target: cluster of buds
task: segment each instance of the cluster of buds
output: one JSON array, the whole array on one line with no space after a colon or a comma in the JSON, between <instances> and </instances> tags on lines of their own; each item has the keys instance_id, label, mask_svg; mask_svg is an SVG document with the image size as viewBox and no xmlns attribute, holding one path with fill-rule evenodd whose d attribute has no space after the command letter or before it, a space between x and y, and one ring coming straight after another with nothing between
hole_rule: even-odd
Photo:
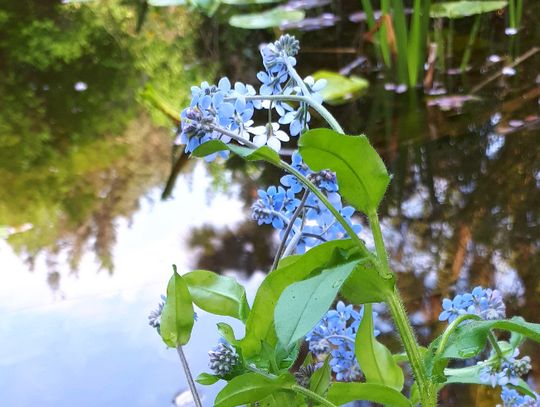
<instances>
[{"instance_id":1,"label":"cluster of buds","mask_svg":"<svg viewBox=\"0 0 540 407\"><path fill-rule=\"evenodd\" d=\"M218 376L222 377L226 376L232 372L239 362L239 356L237 355L235 350L226 344L220 342L217 346L208 352L209 356L209 368Z\"/></svg>"}]
</instances>

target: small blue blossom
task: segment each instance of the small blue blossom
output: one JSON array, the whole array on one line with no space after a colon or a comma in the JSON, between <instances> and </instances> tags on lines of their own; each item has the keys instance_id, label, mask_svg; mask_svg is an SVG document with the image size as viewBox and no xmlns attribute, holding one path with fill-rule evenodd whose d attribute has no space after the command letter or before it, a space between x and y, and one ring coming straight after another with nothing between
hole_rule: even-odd
<instances>
[{"instance_id":1,"label":"small blue blossom","mask_svg":"<svg viewBox=\"0 0 540 407\"><path fill-rule=\"evenodd\" d=\"M281 212L283 208L286 196L285 190L281 187L270 186L267 190L259 190L258 193L259 198L252 206L252 218L258 221L258 225L265 224L272 224L277 229L281 229L285 226Z\"/></svg>"},{"instance_id":2,"label":"small blue blossom","mask_svg":"<svg viewBox=\"0 0 540 407\"><path fill-rule=\"evenodd\" d=\"M501 399L503 402L504 407L536 407L540 406L538 395L537 396L535 392L536 398L526 395L522 395L516 390L506 386L502 388L501 395Z\"/></svg>"},{"instance_id":3,"label":"small blue blossom","mask_svg":"<svg viewBox=\"0 0 540 407\"><path fill-rule=\"evenodd\" d=\"M209 356L209 368L218 376L222 377L226 376L232 372L239 363L239 357L236 352L234 348L225 341L220 341L217 346L208 352Z\"/></svg>"},{"instance_id":4,"label":"small blue blossom","mask_svg":"<svg viewBox=\"0 0 540 407\"><path fill-rule=\"evenodd\" d=\"M363 309L359 312L354 309L353 305L347 305L340 300L334 309L329 310L321 320L306 336L310 351L316 356L323 356L330 357L329 365L336 376L336 381L352 381L356 380L360 377L361 371L355 356L354 349L355 339L363 311ZM379 331L376 330L373 334L378 335Z\"/></svg>"},{"instance_id":5,"label":"small blue blossom","mask_svg":"<svg viewBox=\"0 0 540 407\"><path fill-rule=\"evenodd\" d=\"M453 300L447 298L443 300L442 304L443 310L439 317L440 321L448 320L449 323L453 322L459 315L468 314L472 314L477 315L486 320L491 320L502 319L506 317L506 308L499 290L485 289L481 287L475 287L471 293L467 293L455 296Z\"/></svg>"}]
</instances>

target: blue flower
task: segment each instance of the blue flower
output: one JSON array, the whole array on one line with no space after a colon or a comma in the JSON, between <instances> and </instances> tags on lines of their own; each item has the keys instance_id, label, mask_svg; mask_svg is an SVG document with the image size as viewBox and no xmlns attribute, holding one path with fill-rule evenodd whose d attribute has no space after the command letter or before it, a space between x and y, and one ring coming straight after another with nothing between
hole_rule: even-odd
<instances>
[{"instance_id":1,"label":"blue flower","mask_svg":"<svg viewBox=\"0 0 540 407\"><path fill-rule=\"evenodd\" d=\"M279 120L279 124L289 124L290 134L292 136L296 136L300 134L307 126L308 121L309 122L311 117L307 107L304 103L301 103L299 108L296 110L292 110L284 114Z\"/></svg>"},{"instance_id":2,"label":"blue flower","mask_svg":"<svg viewBox=\"0 0 540 407\"><path fill-rule=\"evenodd\" d=\"M275 74L270 73L262 71L257 74L257 77L262 84L260 90L260 94L264 96L277 95L282 93L282 89L281 84L287 80L287 75L283 72Z\"/></svg>"},{"instance_id":3,"label":"blue flower","mask_svg":"<svg viewBox=\"0 0 540 407\"><path fill-rule=\"evenodd\" d=\"M477 315L486 320L503 319L506 315L505 311L506 309L501 294L498 290L484 289L481 287L475 287L471 293L465 293L460 295L456 295L453 300L447 299L443 299L443 310L439 317L440 322L446 320L450 323L460 315L465 314L472 314Z\"/></svg>"},{"instance_id":4,"label":"blue flower","mask_svg":"<svg viewBox=\"0 0 540 407\"><path fill-rule=\"evenodd\" d=\"M284 205L286 195L285 190L281 187L270 186L266 191L262 190L258 191L259 198L252 206L252 218L258 221L258 225L265 224L272 224L277 229L282 229L284 226L284 216L281 212Z\"/></svg>"}]
</instances>

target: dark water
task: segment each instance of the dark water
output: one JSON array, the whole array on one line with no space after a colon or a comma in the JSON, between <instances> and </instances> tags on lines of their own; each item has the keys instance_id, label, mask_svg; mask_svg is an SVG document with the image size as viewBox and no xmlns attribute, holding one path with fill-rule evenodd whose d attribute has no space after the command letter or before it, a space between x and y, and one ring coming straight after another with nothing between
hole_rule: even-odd
<instances>
[{"instance_id":1,"label":"dark water","mask_svg":"<svg viewBox=\"0 0 540 407\"><path fill-rule=\"evenodd\" d=\"M0 398L6 406L122 405L165 406L186 387L175 352L165 350L156 333L146 326L146 316L163 291L173 262L182 270L200 267L224 273L233 272L249 281L251 296L271 262L274 246L271 232L249 221L249 208L258 185L276 183L280 174L269 168L247 171L244 163L231 159L226 168L189 163L182 167L168 201L159 200L171 167L170 147L173 123L141 95L148 83L175 106L185 104L188 86L217 72L251 83L260 64L255 50L259 42L272 38L268 35L237 30L206 21L200 22L205 30L194 29L196 18L189 25L184 14L150 13L141 35L134 34L134 21L126 8L114 7L101 12L83 7L49 8L33 2L10 2L0 10L10 17L0 27L2 37L0 67L11 73L0 80L0 223L5 240L0 241L0 314L5 318L0 330ZM419 91L398 94L384 89L390 74L376 68L370 46L361 40L360 27L345 21L357 5L347 2L340 7L315 8L312 15L328 10L341 17L342 23L322 30L296 33L303 42L298 69L306 75L320 69L340 70L362 55L370 62L351 71L370 79L370 89L361 99L331 109L350 134L366 133L379 151L394 177L381 209L385 235L402 292L422 342L426 343L443 328L437 321L441 298L480 284L501 288L507 299L509 315L521 315L531 322L539 322L540 208L540 142L538 126L538 54L518 65L514 76L501 76L487 85L461 106L458 98L438 100ZM467 75L437 74L435 79L448 95L467 95L474 87L503 67L489 56L518 57L540 42L532 4L523 29L516 37L504 36L504 15L484 18ZM216 342L215 319L202 313L187 352L196 374L206 369L206 350ZM493 392L464 387L450 388L442 393L443 405L495 405L497 397ZM458 66L471 20L456 23L455 55L446 60L447 67ZM534 345L525 349L534 358L530 383L539 382L540 353ZM68 35L60 36L47 21L62 22ZM205 393L210 406L215 391Z\"/></svg>"}]
</instances>

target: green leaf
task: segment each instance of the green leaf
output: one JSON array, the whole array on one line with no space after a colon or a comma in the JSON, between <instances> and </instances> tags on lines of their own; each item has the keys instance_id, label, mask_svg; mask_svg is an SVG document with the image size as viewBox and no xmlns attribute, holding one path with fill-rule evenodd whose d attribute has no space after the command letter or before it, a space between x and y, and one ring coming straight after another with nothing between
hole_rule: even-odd
<instances>
[{"instance_id":1,"label":"green leaf","mask_svg":"<svg viewBox=\"0 0 540 407\"><path fill-rule=\"evenodd\" d=\"M202 270L195 270L184 275L184 279L188 285L193 301L198 307L205 311L218 315L228 316L245 321L249 313L249 306L246 299L245 288L232 277L222 276L210 271Z\"/></svg>"},{"instance_id":2,"label":"green leaf","mask_svg":"<svg viewBox=\"0 0 540 407\"><path fill-rule=\"evenodd\" d=\"M300 10L292 10L281 7L277 7L275 8L258 13L245 14L235 15L230 18L229 23L232 26L245 29L260 29L278 27L285 23L290 23L302 21L304 19L305 15L304 11Z\"/></svg>"},{"instance_id":3,"label":"green leaf","mask_svg":"<svg viewBox=\"0 0 540 407\"><path fill-rule=\"evenodd\" d=\"M215 383L220 380L220 377L218 376L206 373L202 372L204 373L199 374L195 381L202 385L211 385Z\"/></svg>"},{"instance_id":4,"label":"green leaf","mask_svg":"<svg viewBox=\"0 0 540 407\"><path fill-rule=\"evenodd\" d=\"M335 171L341 195L352 205L367 214L376 210L383 197L390 180L384 163L365 136L349 136L341 134L329 129L314 129L306 132L299 138L299 149L304 160L312 170L317 171L328 169Z\"/></svg>"},{"instance_id":5,"label":"green leaf","mask_svg":"<svg viewBox=\"0 0 540 407\"><path fill-rule=\"evenodd\" d=\"M358 263L358 261L354 261L324 271L318 276L289 285L283 292L279 299L274 312L275 327L278 338L285 348L289 348L299 339L305 336L323 316L330 307L341 287Z\"/></svg>"},{"instance_id":6,"label":"green leaf","mask_svg":"<svg viewBox=\"0 0 540 407\"><path fill-rule=\"evenodd\" d=\"M281 391L270 395L264 399L257 403L257 406L264 407L305 407L305 399L298 394L290 392Z\"/></svg>"},{"instance_id":7,"label":"green leaf","mask_svg":"<svg viewBox=\"0 0 540 407\"><path fill-rule=\"evenodd\" d=\"M430 18L448 18L453 19L471 16L472 15L495 11L503 8L507 6L507 0L495 1L468 1L465 0L461 1L445 2L432 4L430 10Z\"/></svg>"},{"instance_id":8,"label":"green leaf","mask_svg":"<svg viewBox=\"0 0 540 407\"><path fill-rule=\"evenodd\" d=\"M313 374L310 380L310 390L324 397L328 390L331 380L331 368L329 364L329 358L326 358L322 367L316 370Z\"/></svg>"},{"instance_id":9,"label":"green leaf","mask_svg":"<svg viewBox=\"0 0 540 407\"><path fill-rule=\"evenodd\" d=\"M148 4L155 7L180 6L184 6L186 4L186 0L148 0Z\"/></svg>"},{"instance_id":10,"label":"green leaf","mask_svg":"<svg viewBox=\"0 0 540 407\"><path fill-rule=\"evenodd\" d=\"M193 156L201 158L220 151L224 151L228 150L249 161L267 161L277 166L280 162L280 158L278 153L267 146L263 146L257 149L251 149L246 147L229 144L228 145L219 140L210 140L197 147L192 153Z\"/></svg>"},{"instance_id":11,"label":"green leaf","mask_svg":"<svg viewBox=\"0 0 540 407\"><path fill-rule=\"evenodd\" d=\"M236 345L238 341L237 341L235 337L233 328L229 325L228 324L223 322L219 322L218 324L217 322L217 328L219 333L221 337L231 344Z\"/></svg>"},{"instance_id":12,"label":"green leaf","mask_svg":"<svg viewBox=\"0 0 540 407\"><path fill-rule=\"evenodd\" d=\"M342 287L340 293L348 302L355 304L362 304L376 302L384 302L393 291L395 284L395 277L384 278L369 264L359 264L354 270Z\"/></svg>"},{"instance_id":13,"label":"green leaf","mask_svg":"<svg viewBox=\"0 0 540 407\"><path fill-rule=\"evenodd\" d=\"M337 405L342 405L357 400L365 400L393 407L412 407L412 405L404 395L392 388L379 384L368 383L342 382L336 382L331 385L327 395L328 400Z\"/></svg>"},{"instance_id":14,"label":"green leaf","mask_svg":"<svg viewBox=\"0 0 540 407\"><path fill-rule=\"evenodd\" d=\"M266 161L275 165L277 165L280 163L280 159L279 155L276 151L272 149L267 146L263 146L259 148L254 150L249 148L235 145L228 145L230 151L249 161Z\"/></svg>"},{"instance_id":15,"label":"green leaf","mask_svg":"<svg viewBox=\"0 0 540 407\"><path fill-rule=\"evenodd\" d=\"M366 378L366 383L373 383L385 385L393 388L400 392L403 387L404 379L403 372L394 359L390 351L382 344L377 341L374 335L372 304L366 304L364 307L363 317L359 326L355 342L355 354L359 364Z\"/></svg>"},{"instance_id":16,"label":"green leaf","mask_svg":"<svg viewBox=\"0 0 540 407\"><path fill-rule=\"evenodd\" d=\"M339 104L347 103L361 95L369 86L369 82L362 78L355 76L347 77L335 72L323 70L321 70L311 74L315 80L323 79L327 81L327 86L321 90L321 94L325 102L336 105Z\"/></svg>"},{"instance_id":17,"label":"green leaf","mask_svg":"<svg viewBox=\"0 0 540 407\"><path fill-rule=\"evenodd\" d=\"M250 313L246 323L246 336L239 342L245 358L258 356L261 346L261 341L265 340L273 347L277 342L274 327L274 311L276 304L284 289L292 283L303 280L309 276L311 272L327 262L335 249L350 249L356 246L350 239L345 240L338 240L324 243L311 249L303 255L298 257L295 261L277 269L267 275L258 290Z\"/></svg>"},{"instance_id":18,"label":"green leaf","mask_svg":"<svg viewBox=\"0 0 540 407\"><path fill-rule=\"evenodd\" d=\"M220 0L188 0L189 3L193 6L205 13L206 15L211 17L215 12L218 8L220 4Z\"/></svg>"},{"instance_id":19,"label":"green leaf","mask_svg":"<svg viewBox=\"0 0 540 407\"><path fill-rule=\"evenodd\" d=\"M485 365L486 364L480 364L463 368L459 368L445 369L444 372L447 378L445 384L460 383L464 384L468 384L491 385L488 383L482 382L480 379L480 372ZM521 392L531 396L536 397L531 389L526 382L520 379L518 385L513 386Z\"/></svg>"},{"instance_id":20,"label":"green leaf","mask_svg":"<svg viewBox=\"0 0 540 407\"><path fill-rule=\"evenodd\" d=\"M294 384L294 378L289 374L284 375L276 378L268 378L256 373L246 373L232 379L217 395L214 404L215 407L232 407L247 404L261 400L277 391L289 388L291 384Z\"/></svg>"},{"instance_id":21,"label":"green leaf","mask_svg":"<svg viewBox=\"0 0 540 407\"><path fill-rule=\"evenodd\" d=\"M517 333L535 341L540 343L540 324L526 322L522 317L513 317L512 319L506 320L474 321L469 321L460 325L452 334L448 341L448 345L444 350L441 356L443 358L454 358L461 359L474 357L484 349L489 331L493 329L499 329Z\"/></svg>"},{"instance_id":22,"label":"green leaf","mask_svg":"<svg viewBox=\"0 0 540 407\"><path fill-rule=\"evenodd\" d=\"M176 272L176 266L173 266L174 271L172 276L169 281L167 288L167 299L161 317L160 333L163 340L168 346L173 347L184 345L189 341L194 321L194 313L191 296L186 281Z\"/></svg>"}]
</instances>

